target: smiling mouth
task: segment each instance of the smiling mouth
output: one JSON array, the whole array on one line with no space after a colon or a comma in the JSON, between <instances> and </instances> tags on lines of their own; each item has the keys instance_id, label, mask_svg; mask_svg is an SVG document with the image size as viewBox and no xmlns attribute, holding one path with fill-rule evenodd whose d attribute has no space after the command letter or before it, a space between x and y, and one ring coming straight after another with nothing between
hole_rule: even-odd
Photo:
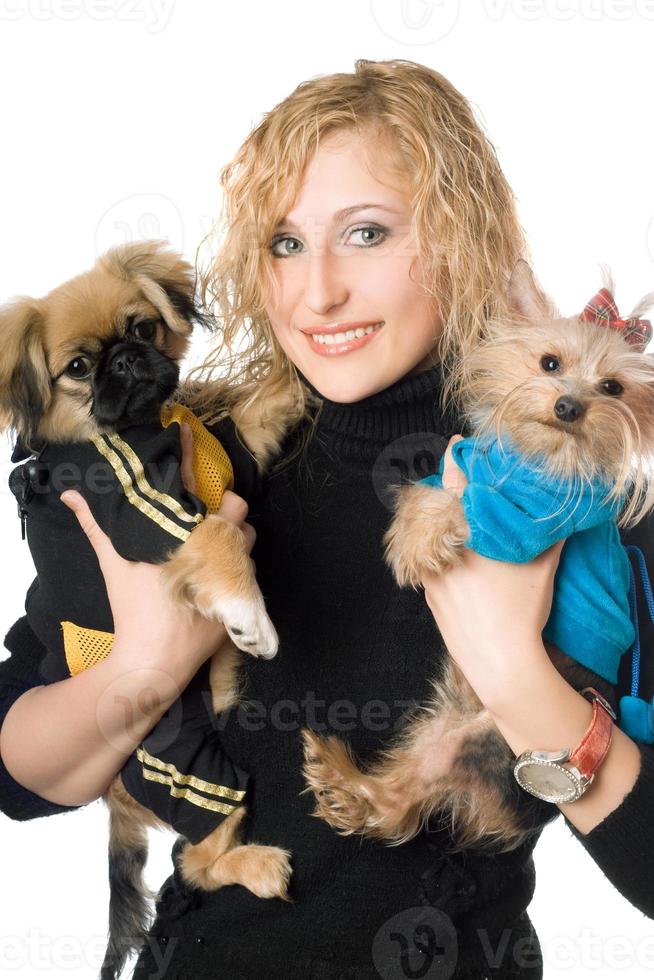
<instances>
[{"instance_id":1,"label":"smiling mouth","mask_svg":"<svg viewBox=\"0 0 654 980\"><path fill-rule=\"evenodd\" d=\"M321 333L319 332L312 332L308 334L309 338L315 342L320 344L329 346L351 342L380 331L384 325L384 320L374 324L372 324L342 331Z\"/></svg>"}]
</instances>

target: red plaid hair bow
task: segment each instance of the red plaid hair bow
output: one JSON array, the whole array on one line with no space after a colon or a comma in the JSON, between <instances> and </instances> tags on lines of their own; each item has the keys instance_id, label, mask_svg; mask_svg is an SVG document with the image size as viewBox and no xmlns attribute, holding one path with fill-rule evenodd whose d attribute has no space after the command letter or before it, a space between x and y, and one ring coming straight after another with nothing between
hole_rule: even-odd
<instances>
[{"instance_id":1,"label":"red plaid hair bow","mask_svg":"<svg viewBox=\"0 0 654 980\"><path fill-rule=\"evenodd\" d=\"M602 288L586 305L580 316L581 321L601 323L621 332L625 340L630 344L643 351L652 338L653 328L649 320L632 317L625 319L620 318L616 304L612 294L608 289Z\"/></svg>"}]
</instances>

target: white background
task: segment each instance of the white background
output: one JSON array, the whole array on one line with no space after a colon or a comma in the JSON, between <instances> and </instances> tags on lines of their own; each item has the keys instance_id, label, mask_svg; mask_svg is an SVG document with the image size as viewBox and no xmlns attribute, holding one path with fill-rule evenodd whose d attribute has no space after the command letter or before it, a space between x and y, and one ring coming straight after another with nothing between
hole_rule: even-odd
<instances>
[{"instance_id":1,"label":"white background","mask_svg":"<svg viewBox=\"0 0 654 980\"><path fill-rule=\"evenodd\" d=\"M261 0L215 4L205 0L0 0L1 157L0 162L0 302L20 293L39 295L91 265L97 255L120 240L165 236L191 260L218 211L217 173L260 117L304 79L317 74L353 70L355 58L407 58L439 69L472 101L497 148L502 165L516 192L539 276L566 314L579 310L600 284L598 262L609 262L616 276L619 309L625 313L654 283L652 60L654 0L489 0L459 4L454 0L323 0L315 3ZM99 801L73 814L18 825L0 815L2 887L0 974L18 980L95 978L104 947L107 907L105 809ZM654 966L654 926L619 896L560 821L546 831L536 850L537 892L530 909L544 948L547 980L619 977L646 980ZM23 596L33 572L6 485L8 451L1 444L0 521L5 572L0 610L1 635L22 612ZM154 836L149 881L156 888L169 873L171 836Z\"/></svg>"}]
</instances>

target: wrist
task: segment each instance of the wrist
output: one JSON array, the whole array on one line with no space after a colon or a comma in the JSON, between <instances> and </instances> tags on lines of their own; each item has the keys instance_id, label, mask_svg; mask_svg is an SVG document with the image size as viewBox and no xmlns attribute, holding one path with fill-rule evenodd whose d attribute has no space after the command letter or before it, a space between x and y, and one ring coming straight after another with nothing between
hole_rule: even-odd
<instances>
[{"instance_id":1,"label":"wrist","mask_svg":"<svg viewBox=\"0 0 654 980\"><path fill-rule=\"evenodd\" d=\"M583 736L591 720L592 714L592 705L566 681L553 665L546 655L529 670L517 672L511 688L493 702L488 709L496 725L516 756L527 750L554 752L565 746L576 746Z\"/></svg>"},{"instance_id":2,"label":"wrist","mask_svg":"<svg viewBox=\"0 0 654 980\"><path fill-rule=\"evenodd\" d=\"M484 657L487 668L476 692L481 701L493 716L509 719L513 717L517 700L528 702L538 697L543 685L550 681L553 673L557 674L539 636L513 636L494 645L484 647Z\"/></svg>"},{"instance_id":3,"label":"wrist","mask_svg":"<svg viewBox=\"0 0 654 980\"><path fill-rule=\"evenodd\" d=\"M181 693L195 674L201 665L188 656L184 649L170 650L164 645L150 644L146 647L116 633L111 651L111 659L120 676L130 675L135 685L139 684L144 687L155 687L162 700L172 703Z\"/></svg>"}]
</instances>

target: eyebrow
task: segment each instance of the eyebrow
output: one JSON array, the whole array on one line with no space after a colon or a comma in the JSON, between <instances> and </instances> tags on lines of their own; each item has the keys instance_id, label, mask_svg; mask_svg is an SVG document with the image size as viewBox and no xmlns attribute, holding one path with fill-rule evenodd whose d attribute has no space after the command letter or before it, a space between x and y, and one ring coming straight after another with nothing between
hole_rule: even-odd
<instances>
[{"instance_id":1,"label":"eyebrow","mask_svg":"<svg viewBox=\"0 0 654 980\"><path fill-rule=\"evenodd\" d=\"M333 214L332 219L340 222L354 213L370 209L380 209L395 214L402 214L401 210L389 206L389 205L374 203L360 203L338 210ZM288 228L297 229L298 226L285 217L277 226L277 230L284 228Z\"/></svg>"}]
</instances>

